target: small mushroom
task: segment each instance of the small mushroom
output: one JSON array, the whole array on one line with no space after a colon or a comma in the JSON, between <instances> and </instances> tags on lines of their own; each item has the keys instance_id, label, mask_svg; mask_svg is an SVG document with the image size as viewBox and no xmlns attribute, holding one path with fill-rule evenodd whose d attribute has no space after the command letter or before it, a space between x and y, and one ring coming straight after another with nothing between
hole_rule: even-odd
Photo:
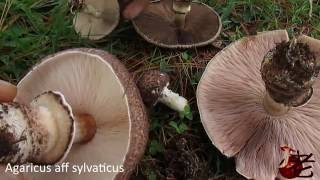
<instances>
[{"instance_id":1,"label":"small mushroom","mask_svg":"<svg viewBox=\"0 0 320 180\"><path fill-rule=\"evenodd\" d=\"M144 72L142 76L139 78L138 82L138 86L142 96L143 100L148 107L153 106L157 104L157 102L160 102L166 105L172 109L185 115L190 115L190 107L187 100L183 97L169 89L170 79L168 75L168 74L163 73L158 70L149 70L145 72Z\"/></svg>"},{"instance_id":2,"label":"small mushroom","mask_svg":"<svg viewBox=\"0 0 320 180\"><path fill-rule=\"evenodd\" d=\"M11 118L20 118L21 127L8 123L17 131L16 136L23 134L23 126L32 126L26 133L34 131L38 133L30 133L30 137L16 143L13 147L21 147L25 144L35 142L36 146L28 146L28 148L9 151L6 156L0 156L1 162L5 163L9 162L21 164L27 163L42 164L54 164L67 161L72 165L91 167L96 166L106 167L96 173L82 173L80 178L97 180L112 179L128 179L143 155L146 146L148 134L148 121L142 100L134 82L125 68L115 57L101 50L89 49L70 49L48 57L39 64L22 79L17 86L18 90L14 106L22 107L20 115ZM53 179L79 179L79 174L70 171L62 173L25 173L23 178L32 180ZM49 91L60 92L58 93L49 93L45 96L37 96ZM109 166L114 166L111 173Z\"/></svg>"},{"instance_id":3,"label":"small mushroom","mask_svg":"<svg viewBox=\"0 0 320 180\"><path fill-rule=\"evenodd\" d=\"M210 7L200 2L191 2L191 0L163 0L152 2L140 15L133 20L133 24L137 32L147 41L162 47L171 48L188 48L207 45L214 41L220 33L222 25L219 15Z\"/></svg>"},{"instance_id":4,"label":"small mushroom","mask_svg":"<svg viewBox=\"0 0 320 180\"><path fill-rule=\"evenodd\" d=\"M214 57L206 68L197 89L197 98L201 119L207 133L215 146L225 155L235 157L237 171L249 179L261 179L266 180L278 178L279 174L280 163L283 159L282 145L287 145L303 154L313 153L314 162L304 164L304 166L312 166L312 168L301 173L301 176L308 175L313 171L313 179L320 179L320 132L320 110L320 82L317 77L320 69L320 41L304 35L290 41L287 32L282 30L261 33L255 36L246 37L228 46Z\"/></svg>"},{"instance_id":5,"label":"small mushroom","mask_svg":"<svg viewBox=\"0 0 320 180\"><path fill-rule=\"evenodd\" d=\"M0 80L0 102L9 102L13 100L16 95L17 91L16 92L16 87L13 85L7 82Z\"/></svg>"},{"instance_id":6,"label":"small mushroom","mask_svg":"<svg viewBox=\"0 0 320 180\"><path fill-rule=\"evenodd\" d=\"M83 37L93 40L98 40L104 37L110 33L115 29L119 22L120 18L120 9L119 5L118 0L71 0L72 5L79 9L74 18L74 27L77 32Z\"/></svg>"},{"instance_id":7,"label":"small mushroom","mask_svg":"<svg viewBox=\"0 0 320 180\"><path fill-rule=\"evenodd\" d=\"M148 0L87 0L70 0L71 8L71 12L79 11L76 15L74 19L74 26L76 31L83 37L93 40L97 40L101 39L112 32L118 24L120 20L120 12L125 19L132 19L139 15L142 10L148 5Z\"/></svg>"}]
</instances>

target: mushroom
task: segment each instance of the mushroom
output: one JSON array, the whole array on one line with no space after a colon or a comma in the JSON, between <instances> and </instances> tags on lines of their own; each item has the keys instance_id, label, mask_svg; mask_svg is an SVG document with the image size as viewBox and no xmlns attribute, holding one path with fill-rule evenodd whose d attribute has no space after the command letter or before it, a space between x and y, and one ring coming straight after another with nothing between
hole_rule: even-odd
<instances>
[{"instance_id":1,"label":"mushroom","mask_svg":"<svg viewBox=\"0 0 320 180\"><path fill-rule=\"evenodd\" d=\"M148 134L148 123L144 106L137 88L126 69L115 57L101 50L89 49L70 49L48 57L39 64L22 79L17 86L18 90L15 102L19 104L31 104L31 107L43 106L47 109L53 109L55 113L43 113L44 118L33 120L39 124L43 124L43 127L36 126L28 129L47 135L52 141L37 137L33 137L37 145L28 150L36 153L36 157L22 149L24 155L20 159L20 163L47 164L53 164L65 162L69 162L71 166L76 166L86 168L101 166L99 173L81 172L81 179L128 179L143 155L146 146ZM79 171L73 173L71 167L68 172L62 173L53 172L47 173L24 173L25 179L69 179L79 179ZM63 104L57 112L58 105L53 106L47 99L60 95L59 103ZM37 96L49 91L59 92L49 96ZM6 158L6 162L18 162L13 158ZM19 146L26 141L22 141L16 144ZM49 118L50 114L58 117ZM18 155L11 151L11 155ZM67 111L62 111L64 106ZM51 120L56 119L58 123Z\"/></svg>"},{"instance_id":2,"label":"mushroom","mask_svg":"<svg viewBox=\"0 0 320 180\"><path fill-rule=\"evenodd\" d=\"M190 111L190 107L187 100L183 97L169 89L170 79L170 78L167 74L163 73L158 70L149 70L145 72L144 73L139 79L137 84L141 94L143 100L148 107L150 106L154 106L159 102L160 102L166 105L172 109L176 111L181 113L188 118L190 118L191 113Z\"/></svg>"},{"instance_id":3,"label":"mushroom","mask_svg":"<svg viewBox=\"0 0 320 180\"><path fill-rule=\"evenodd\" d=\"M12 101L12 98L13 100L17 92L16 91L16 87L13 85L7 82L0 80L0 102L7 102Z\"/></svg>"},{"instance_id":4,"label":"mushroom","mask_svg":"<svg viewBox=\"0 0 320 180\"><path fill-rule=\"evenodd\" d=\"M198 86L197 93L197 99L202 123L213 144L224 154L229 157L234 156L236 160L236 167L238 172L248 178L259 179L275 179L279 174L279 165L283 158L282 146L286 145L302 154L308 154L313 153L316 162L304 164L304 167L311 165L315 180L320 178L319 154L320 146L319 134L320 130L320 113L319 109L320 103L320 83L317 78L319 70L320 41L303 35L294 40L289 41L288 33L284 30L277 30L258 34L259 35L247 37L233 43L217 54L207 66ZM307 175L311 172L307 170L300 175Z\"/></svg>"},{"instance_id":5,"label":"mushroom","mask_svg":"<svg viewBox=\"0 0 320 180\"><path fill-rule=\"evenodd\" d=\"M118 0L100 0L70 0L72 13L75 9L79 9L79 11L76 15L74 19L74 26L76 31L83 37L93 40L97 40L101 39L112 32L118 24L120 19L120 10L122 15L126 19L132 19L139 15L139 14L148 4L148 0Z\"/></svg>"},{"instance_id":6,"label":"mushroom","mask_svg":"<svg viewBox=\"0 0 320 180\"><path fill-rule=\"evenodd\" d=\"M93 40L98 40L104 37L110 33L115 29L119 22L120 18L120 9L119 5L118 0L71 0L72 6L76 6L75 9L79 8L79 11L74 18L74 22L73 20L75 30L83 37Z\"/></svg>"},{"instance_id":7,"label":"mushroom","mask_svg":"<svg viewBox=\"0 0 320 180\"><path fill-rule=\"evenodd\" d=\"M140 15L133 20L134 29L147 41L162 47L171 48L188 48L207 45L214 41L220 33L222 25L219 15L210 7L200 2L191 2L191 0L163 0L152 2Z\"/></svg>"}]
</instances>

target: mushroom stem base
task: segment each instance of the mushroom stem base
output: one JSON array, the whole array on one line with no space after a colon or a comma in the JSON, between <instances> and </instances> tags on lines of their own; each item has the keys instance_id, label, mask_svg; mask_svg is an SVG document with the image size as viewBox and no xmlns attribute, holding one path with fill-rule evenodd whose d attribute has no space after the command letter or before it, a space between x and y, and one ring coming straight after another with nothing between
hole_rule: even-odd
<instances>
[{"instance_id":1,"label":"mushroom stem base","mask_svg":"<svg viewBox=\"0 0 320 180\"><path fill-rule=\"evenodd\" d=\"M280 103L278 103L272 99L268 92L266 92L266 94L263 100L263 106L264 108L270 115L275 116L280 116L286 114L290 109L290 107Z\"/></svg>"}]
</instances>

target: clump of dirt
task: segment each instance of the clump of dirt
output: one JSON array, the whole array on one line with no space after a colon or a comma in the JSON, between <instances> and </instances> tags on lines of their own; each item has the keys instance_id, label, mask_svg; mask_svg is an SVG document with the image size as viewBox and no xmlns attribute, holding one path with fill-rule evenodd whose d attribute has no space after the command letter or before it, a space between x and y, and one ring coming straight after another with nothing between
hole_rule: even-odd
<instances>
[{"instance_id":1,"label":"clump of dirt","mask_svg":"<svg viewBox=\"0 0 320 180\"><path fill-rule=\"evenodd\" d=\"M312 86L317 77L319 73L320 68L320 64L317 64L316 59L314 55L307 44L299 43L294 40L288 42L283 42L277 45L276 48L271 51L266 55L262 64L261 70L262 78L266 84L266 88L272 98L277 102L292 106L296 106L303 103L311 97L312 91Z\"/></svg>"}]
</instances>

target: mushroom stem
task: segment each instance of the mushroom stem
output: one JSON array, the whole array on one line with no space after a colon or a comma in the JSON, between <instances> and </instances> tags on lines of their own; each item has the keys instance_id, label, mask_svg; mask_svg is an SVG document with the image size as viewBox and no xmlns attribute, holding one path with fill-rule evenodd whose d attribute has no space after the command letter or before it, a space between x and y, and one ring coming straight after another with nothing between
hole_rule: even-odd
<instances>
[{"instance_id":1,"label":"mushroom stem","mask_svg":"<svg viewBox=\"0 0 320 180\"><path fill-rule=\"evenodd\" d=\"M175 93L166 87L163 90L161 97L160 96L159 101L166 105L172 109L177 111L180 112L184 112L186 107L188 106L188 101L183 97L176 93Z\"/></svg>"},{"instance_id":2,"label":"mushroom stem","mask_svg":"<svg viewBox=\"0 0 320 180\"><path fill-rule=\"evenodd\" d=\"M34 99L30 105L23 105L16 103L4 103L0 104L0 163L24 164L29 162L43 164L53 164L63 159L68 152L68 149L73 142L78 143L84 143L90 141L94 136L96 132L96 123L93 117L87 114L82 114L76 115L75 122L71 119L74 119L69 106L64 100L62 96L57 93L47 92ZM74 135L72 130L75 125L75 141L70 140Z\"/></svg>"},{"instance_id":3,"label":"mushroom stem","mask_svg":"<svg viewBox=\"0 0 320 180\"><path fill-rule=\"evenodd\" d=\"M191 0L173 0L173 7L172 5L173 10L175 13L175 22L177 26L181 29L184 29L185 25L185 22L186 16L191 10Z\"/></svg>"},{"instance_id":4,"label":"mushroom stem","mask_svg":"<svg viewBox=\"0 0 320 180\"><path fill-rule=\"evenodd\" d=\"M287 111L287 107L295 107L304 105L309 101L313 93L312 85L313 85L319 73L320 66L307 44L301 43L294 39L289 42L283 42L277 45L275 49L273 49L265 56L261 66L261 74L266 87L267 93L266 97L264 101L265 109L271 112L271 114L281 114L285 111Z\"/></svg>"},{"instance_id":5,"label":"mushroom stem","mask_svg":"<svg viewBox=\"0 0 320 180\"><path fill-rule=\"evenodd\" d=\"M289 111L290 107L280 103L278 103L271 98L268 92L266 92L266 94L263 100L263 106L264 108L270 115L275 116L280 116L285 114Z\"/></svg>"},{"instance_id":6,"label":"mushroom stem","mask_svg":"<svg viewBox=\"0 0 320 180\"><path fill-rule=\"evenodd\" d=\"M76 130L74 143L86 143L90 141L95 136L97 127L96 124L96 122L92 116L87 114L79 114L81 115L76 115L75 122L75 128Z\"/></svg>"}]
</instances>

